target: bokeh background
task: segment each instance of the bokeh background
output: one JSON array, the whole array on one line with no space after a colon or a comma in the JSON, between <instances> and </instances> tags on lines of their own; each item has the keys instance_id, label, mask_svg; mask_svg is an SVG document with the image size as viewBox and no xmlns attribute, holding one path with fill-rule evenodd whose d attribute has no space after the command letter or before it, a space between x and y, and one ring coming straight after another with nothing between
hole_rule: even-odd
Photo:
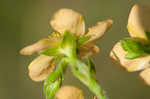
<instances>
[{"instance_id":1,"label":"bokeh background","mask_svg":"<svg viewBox=\"0 0 150 99\"><path fill-rule=\"evenodd\" d=\"M137 3L148 4L150 5L150 0L0 0L0 99L44 99L43 88L43 83L37 83L32 81L28 76L28 64L32 61L35 56L23 56L19 55L19 50L25 46L34 42L41 38L46 37L49 33L53 31L51 27L49 27L49 21L53 13L60 8L71 8L83 14L86 21L86 26L87 28L93 25L98 21L109 18L111 18L115 21L110 31L106 33L106 34L98 43L101 49L101 53L93 57L93 59L96 64L97 78L103 88L109 99L150 99L150 87L144 85L142 81L138 77L139 72L133 73L129 73L121 69L117 66L113 64L109 58L109 53L111 49L116 42L124 37L128 37L128 33L126 27L129 12L133 4ZM84 90L84 94L87 99L92 99L93 94L82 84L71 75L71 72L68 71L65 78L64 84L75 85Z\"/></svg>"}]
</instances>

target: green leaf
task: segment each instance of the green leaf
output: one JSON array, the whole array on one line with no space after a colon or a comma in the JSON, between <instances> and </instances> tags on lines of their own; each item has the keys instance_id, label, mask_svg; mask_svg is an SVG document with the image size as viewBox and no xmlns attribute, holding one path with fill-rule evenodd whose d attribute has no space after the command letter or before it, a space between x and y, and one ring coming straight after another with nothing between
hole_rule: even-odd
<instances>
[{"instance_id":1,"label":"green leaf","mask_svg":"<svg viewBox=\"0 0 150 99\"><path fill-rule=\"evenodd\" d=\"M76 40L69 31L66 31L65 30L64 35L61 42L61 49L60 47L59 51L69 57L76 57Z\"/></svg>"},{"instance_id":2,"label":"green leaf","mask_svg":"<svg viewBox=\"0 0 150 99\"><path fill-rule=\"evenodd\" d=\"M61 86L62 82L62 78L64 74L65 70L66 72L67 63L65 59L62 59L58 65L58 68L56 69L57 70L49 74L47 78L44 83L44 92L46 95L46 99L54 99L55 95L57 91Z\"/></svg>"},{"instance_id":3,"label":"green leaf","mask_svg":"<svg viewBox=\"0 0 150 99\"><path fill-rule=\"evenodd\" d=\"M144 47L141 43L137 41L132 39L133 38L128 38L124 39L120 41L123 49L126 51L127 51L127 53L125 57L125 58L130 59L134 59L143 55L144 53Z\"/></svg>"},{"instance_id":4,"label":"green leaf","mask_svg":"<svg viewBox=\"0 0 150 99\"><path fill-rule=\"evenodd\" d=\"M70 63L71 68L74 75L74 76L87 86L98 98L99 99L106 99L106 98L103 93L99 85L95 79L95 77L93 77L93 75L90 69L92 69L87 66L87 65L80 61L81 60L75 59L77 60L74 60L71 62Z\"/></svg>"},{"instance_id":5,"label":"green leaf","mask_svg":"<svg viewBox=\"0 0 150 99\"><path fill-rule=\"evenodd\" d=\"M61 87L62 79L61 77L58 77L57 72L52 72L47 78L44 83L44 91L46 95L46 99L54 99L56 93L59 88Z\"/></svg>"},{"instance_id":6,"label":"green leaf","mask_svg":"<svg viewBox=\"0 0 150 99\"><path fill-rule=\"evenodd\" d=\"M91 35L85 35L87 36L80 37L77 39L77 43L80 44L81 44L87 41L91 38Z\"/></svg>"},{"instance_id":7,"label":"green leaf","mask_svg":"<svg viewBox=\"0 0 150 99\"><path fill-rule=\"evenodd\" d=\"M58 67L56 71L57 73L58 71L59 75L63 76L65 71L66 71L67 66L68 62L67 60L69 60L67 58L63 58L58 65Z\"/></svg>"}]
</instances>

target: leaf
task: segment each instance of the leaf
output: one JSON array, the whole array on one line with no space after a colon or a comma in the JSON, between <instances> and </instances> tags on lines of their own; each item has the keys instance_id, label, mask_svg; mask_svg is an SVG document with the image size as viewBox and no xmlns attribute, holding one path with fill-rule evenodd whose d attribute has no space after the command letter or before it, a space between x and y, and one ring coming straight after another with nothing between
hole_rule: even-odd
<instances>
[{"instance_id":1,"label":"leaf","mask_svg":"<svg viewBox=\"0 0 150 99\"><path fill-rule=\"evenodd\" d=\"M83 63L79 60L77 59L71 62L70 63L71 68L74 75L74 76L87 86L99 99L106 99L106 98L103 93L99 85L95 79L95 77L93 77L93 75L89 67L87 66L85 66L87 65Z\"/></svg>"},{"instance_id":2,"label":"leaf","mask_svg":"<svg viewBox=\"0 0 150 99\"><path fill-rule=\"evenodd\" d=\"M52 72L47 78L44 83L44 91L46 95L46 99L54 99L54 97L57 91L60 87L62 82L62 78L60 77L58 77L57 72Z\"/></svg>"},{"instance_id":3,"label":"leaf","mask_svg":"<svg viewBox=\"0 0 150 99\"><path fill-rule=\"evenodd\" d=\"M85 36L80 37L77 39L77 43L80 44L81 44L87 41L91 38L91 35L87 35Z\"/></svg>"},{"instance_id":4,"label":"leaf","mask_svg":"<svg viewBox=\"0 0 150 99\"><path fill-rule=\"evenodd\" d=\"M120 41L123 49L126 51L127 51L127 53L125 57L125 58L130 59L134 59L143 55L144 53L144 47L140 42L136 41L131 38L127 38L125 39L124 39Z\"/></svg>"},{"instance_id":5,"label":"leaf","mask_svg":"<svg viewBox=\"0 0 150 99\"><path fill-rule=\"evenodd\" d=\"M61 60L58 66L57 70L48 75L48 76L44 83L44 92L46 95L46 99L54 99L55 95L57 91L61 86L62 82L62 78L64 74L65 70L66 72L67 63L65 59L62 59L62 62Z\"/></svg>"},{"instance_id":6,"label":"leaf","mask_svg":"<svg viewBox=\"0 0 150 99\"><path fill-rule=\"evenodd\" d=\"M75 39L69 31L65 31L64 34L64 35L61 42L61 47L59 51L69 57L76 57L76 40Z\"/></svg>"}]
</instances>

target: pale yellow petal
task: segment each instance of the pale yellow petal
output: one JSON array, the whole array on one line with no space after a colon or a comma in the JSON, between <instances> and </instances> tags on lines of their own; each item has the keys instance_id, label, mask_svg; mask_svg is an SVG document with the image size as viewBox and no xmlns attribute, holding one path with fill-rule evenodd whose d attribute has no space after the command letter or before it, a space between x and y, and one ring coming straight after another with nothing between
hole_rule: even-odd
<instances>
[{"instance_id":1,"label":"pale yellow petal","mask_svg":"<svg viewBox=\"0 0 150 99\"><path fill-rule=\"evenodd\" d=\"M40 51L46 48L48 48L48 47L53 45L51 41L52 40L47 39L43 39L35 43L24 48L20 51L20 54L25 55L32 55L32 54Z\"/></svg>"},{"instance_id":2,"label":"pale yellow petal","mask_svg":"<svg viewBox=\"0 0 150 99\"><path fill-rule=\"evenodd\" d=\"M132 72L142 70L148 67L150 67L150 55L145 55L141 57L134 59L126 59L125 56L127 52L125 52L120 43L119 41L113 48L110 54L110 56L113 60L114 63L122 67L128 71L128 72Z\"/></svg>"},{"instance_id":3,"label":"pale yellow petal","mask_svg":"<svg viewBox=\"0 0 150 99\"><path fill-rule=\"evenodd\" d=\"M150 86L150 68L148 68L144 70L140 73L140 76L145 83L146 84L149 86Z\"/></svg>"},{"instance_id":4,"label":"pale yellow petal","mask_svg":"<svg viewBox=\"0 0 150 99\"><path fill-rule=\"evenodd\" d=\"M55 98L56 99L84 99L83 93L82 90L73 86L62 86L57 92Z\"/></svg>"},{"instance_id":5,"label":"pale yellow petal","mask_svg":"<svg viewBox=\"0 0 150 99\"><path fill-rule=\"evenodd\" d=\"M65 30L67 30L71 32L72 33L77 36L82 35L85 33L85 25L84 21L82 17L79 13L76 12L71 9L64 8L59 10L54 14L54 17L53 18L50 22L51 26L57 31L61 33L64 33Z\"/></svg>"},{"instance_id":6,"label":"pale yellow petal","mask_svg":"<svg viewBox=\"0 0 150 99\"><path fill-rule=\"evenodd\" d=\"M137 4L135 4L132 8L129 15L127 27L129 32L130 36L137 39L138 40L143 43L147 43L148 42L148 38L147 37L146 32L150 32L150 24L149 19L150 21L150 7L144 6Z\"/></svg>"},{"instance_id":7,"label":"pale yellow petal","mask_svg":"<svg viewBox=\"0 0 150 99\"><path fill-rule=\"evenodd\" d=\"M113 20L110 19L106 20L99 22L94 26L90 28L89 29L87 34L85 35L91 35L91 38L86 42L84 43L93 43L99 40L104 34L104 33L108 31L112 25L112 21Z\"/></svg>"},{"instance_id":8,"label":"pale yellow petal","mask_svg":"<svg viewBox=\"0 0 150 99\"><path fill-rule=\"evenodd\" d=\"M87 56L91 56L96 54L99 53L99 47L95 45L84 45L80 47L79 48L78 53L78 57L81 58L85 58Z\"/></svg>"},{"instance_id":9,"label":"pale yellow petal","mask_svg":"<svg viewBox=\"0 0 150 99\"><path fill-rule=\"evenodd\" d=\"M29 72L29 75L32 80L36 81L40 81L45 80L49 73L50 74L54 69L53 61L54 57L47 56L43 55L41 55L39 56L31 62L28 68Z\"/></svg>"}]
</instances>

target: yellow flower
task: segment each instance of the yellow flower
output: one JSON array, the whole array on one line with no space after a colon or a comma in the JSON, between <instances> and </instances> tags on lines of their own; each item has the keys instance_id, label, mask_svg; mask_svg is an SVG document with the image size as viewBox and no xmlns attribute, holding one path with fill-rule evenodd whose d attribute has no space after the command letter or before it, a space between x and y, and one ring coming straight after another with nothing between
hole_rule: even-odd
<instances>
[{"instance_id":1,"label":"yellow flower","mask_svg":"<svg viewBox=\"0 0 150 99\"><path fill-rule=\"evenodd\" d=\"M104 35L104 33L108 31L112 24L112 20L109 19L101 22L99 22L94 26L88 29L88 30L86 33L85 27L85 23L82 16L78 13L70 9L63 8L63 9L58 10L54 15L54 16L50 22L50 24L54 30L58 31L57 32L53 32L49 37L41 40L37 42L22 49L20 52L23 55L31 55L37 52L37 53L41 51L55 46L55 47L59 45L60 42L65 30L68 30L74 36L78 39L79 38L90 35L90 38L86 41L84 43L80 44L77 46L78 50L78 57L83 58L86 56L90 56L94 54L99 52L99 48L95 45L93 44L97 41ZM45 79L49 73L53 71L53 61L55 58L56 57L52 57L43 55L41 56L40 56L34 60L33 61L29 66L29 75L33 81L41 81ZM48 69L50 70L47 70Z\"/></svg>"}]
</instances>

